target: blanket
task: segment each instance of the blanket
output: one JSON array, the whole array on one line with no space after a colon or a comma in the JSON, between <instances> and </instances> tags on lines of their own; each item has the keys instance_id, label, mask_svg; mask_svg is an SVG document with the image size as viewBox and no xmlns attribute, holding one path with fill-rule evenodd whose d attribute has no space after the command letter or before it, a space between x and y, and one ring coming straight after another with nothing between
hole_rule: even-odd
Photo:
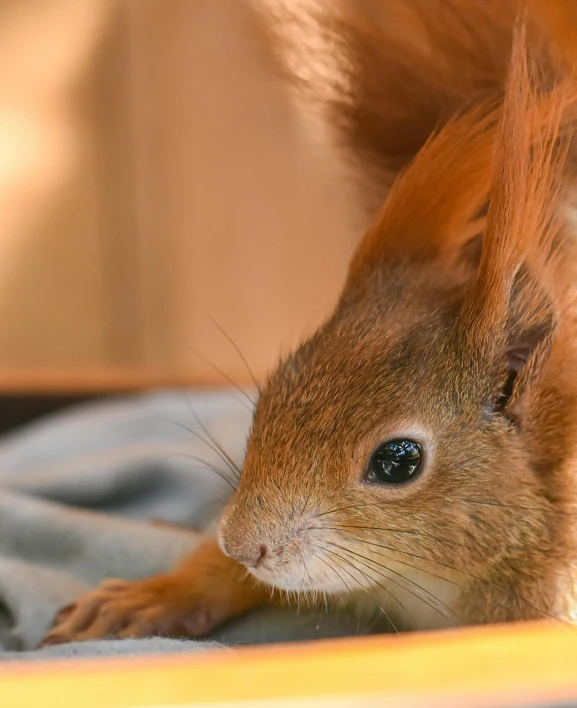
<instances>
[{"instance_id":1,"label":"blanket","mask_svg":"<svg viewBox=\"0 0 577 708\"><path fill-rule=\"evenodd\" d=\"M384 628L342 613L302 612L297 615L284 609L261 608L216 630L206 641L187 641L165 638L95 641L35 649L59 609L109 576L135 580L165 571L198 544L203 534L212 532L215 521L230 492L230 471L218 452L219 444L239 466L242 462L251 413L231 391L202 392L168 391L85 404L54 415L0 438L0 661L63 657L205 651L226 646L324 638L380 631Z\"/></svg>"}]
</instances>

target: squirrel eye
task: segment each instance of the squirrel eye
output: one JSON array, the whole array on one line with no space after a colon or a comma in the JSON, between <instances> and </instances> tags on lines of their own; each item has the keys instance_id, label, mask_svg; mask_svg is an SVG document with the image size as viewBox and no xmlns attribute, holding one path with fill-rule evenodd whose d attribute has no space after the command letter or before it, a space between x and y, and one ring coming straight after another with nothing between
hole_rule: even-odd
<instances>
[{"instance_id":1,"label":"squirrel eye","mask_svg":"<svg viewBox=\"0 0 577 708\"><path fill-rule=\"evenodd\" d=\"M383 484L402 484L413 480L418 474L421 468L423 455L421 444L407 439L395 439L379 445L373 452L370 457L366 475L367 481Z\"/></svg>"}]
</instances>

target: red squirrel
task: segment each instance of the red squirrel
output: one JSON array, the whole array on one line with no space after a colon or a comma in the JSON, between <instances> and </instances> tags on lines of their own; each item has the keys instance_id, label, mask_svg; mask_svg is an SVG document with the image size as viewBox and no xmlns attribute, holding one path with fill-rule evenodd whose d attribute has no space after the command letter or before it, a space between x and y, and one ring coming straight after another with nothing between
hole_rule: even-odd
<instances>
[{"instance_id":1,"label":"red squirrel","mask_svg":"<svg viewBox=\"0 0 577 708\"><path fill-rule=\"evenodd\" d=\"M375 0L298 4L259 0L265 40L296 92L335 126L358 166L387 192L384 202L354 255L341 296L332 316L312 337L281 362L260 391L239 485L220 518L217 534L170 573L136 582L107 581L59 614L45 644L106 636L135 637L157 633L200 637L220 623L261 604L283 602L287 596L312 604L327 597L350 603L359 611L388 613L399 628L412 629L534 619L576 620L577 322L575 303L576 242L569 209L576 159L572 131L577 105L576 61L577 11L567 0ZM301 72L286 58L301 47ZM306 38L312 26L322 41ZM329 60L340 72L322 71Z\"/></svg>"}]
</instances>

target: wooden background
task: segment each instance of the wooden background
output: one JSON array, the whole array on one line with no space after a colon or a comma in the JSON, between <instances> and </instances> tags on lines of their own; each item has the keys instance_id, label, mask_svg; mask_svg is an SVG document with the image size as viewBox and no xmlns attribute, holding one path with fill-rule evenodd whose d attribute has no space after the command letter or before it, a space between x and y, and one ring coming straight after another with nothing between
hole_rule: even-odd
<instances>
[{"instance_id":1,"label":"wooden background","mask_svg":"<svg viewBox=\"0 0 577 708\"><path fill-rule=\"evenodd\" d=\"M92 372L163 372L204 384L220 378L195 350L241 382L249 379L237 353L197 304L205 306L243 351L259 378L270 368L277 356L320 322L334 302L363 221L351 187L327 135L301 118L254 40L253 17L241 0L4 0L0 5L0 362L0 384L73 372L78 381Z\"/></svg>"}]
</instances>

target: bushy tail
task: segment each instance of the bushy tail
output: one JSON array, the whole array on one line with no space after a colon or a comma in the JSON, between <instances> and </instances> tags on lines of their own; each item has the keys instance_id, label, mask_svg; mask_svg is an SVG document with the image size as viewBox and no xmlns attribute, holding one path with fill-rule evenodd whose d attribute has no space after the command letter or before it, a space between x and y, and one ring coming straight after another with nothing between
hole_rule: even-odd
<instances>
[{"instance_id":1,"label":"bushy tail","mask_svg":"<svg viewBox=\"0 0 577 708\"><path fill-rule=\"evenodd\" d=\"M551 48L551 35L565 57L577 51L573 33L567 30L567 17L572 12L570 0L374 0L251 0L262 10L267 31L271 35L283 68L307 108L320 114L323 120L335 128L341 142L365 173L371 175L379 188L381 197L394 178L423 147L432 134L456 116L481 102L502 100L511 52L513 28L520 8L528 7L527 43L534 54L539 53L539 67L553 82L561 69Z\"/></svg>"}]
</instances>

